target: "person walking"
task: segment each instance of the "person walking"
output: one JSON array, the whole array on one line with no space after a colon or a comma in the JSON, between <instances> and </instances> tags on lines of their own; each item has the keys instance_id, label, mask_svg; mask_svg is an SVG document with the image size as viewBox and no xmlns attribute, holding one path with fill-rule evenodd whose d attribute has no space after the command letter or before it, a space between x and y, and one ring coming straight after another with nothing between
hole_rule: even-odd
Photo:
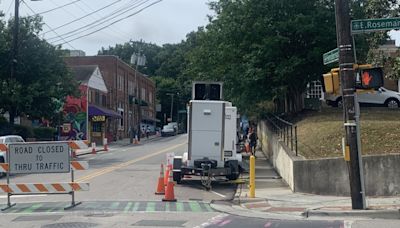
<instances>
[{"instance_id":1,"label":"person walking","mask_svg":"<svg viewBox=\"0 0 400 228\"><path fill-rule=\"evenodd\" d=\"M257 135L253 127L251 127L249 131L249 137L248 135L249 140L250 150L252 155L256 157L255 152L256 154L257 139Z\"/></svg>"},{"instance_id":2,"label":"person walking","mask_svg":"<svg viewBox=\"0 0 400 228\"><path fill-rule=\"evenodd\" d=\"M147 124L146 133L146 137L148 140L150 132L150 128Z\"/></svg>"}]
</instances>

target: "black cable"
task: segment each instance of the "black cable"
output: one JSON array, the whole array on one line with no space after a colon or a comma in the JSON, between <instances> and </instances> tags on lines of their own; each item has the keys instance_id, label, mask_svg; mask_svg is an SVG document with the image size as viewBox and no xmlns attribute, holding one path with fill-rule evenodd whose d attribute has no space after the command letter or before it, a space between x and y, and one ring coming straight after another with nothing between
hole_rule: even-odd
<instances>
[{"instance_id":1,"label":"black cable","mask_svg":"<svg viewBox=\"0 0 400 228\"><path fill-rule=\"evenodd\" d=\"M119 16L128 12L133 9L134 9L147 2L151 0L137 0L133 2L126 5L121 8L116 10L104 17L88 24L86 25L73 30L62 34L60 35L62 36L69 35L65 38L68 38L74 36L79 35L79 33L82 33L98 26L102 24L106 20L111 20ZM47 40L52 40L58 38L56 37L49 37L51 38L47 38ZM61 40L59 39L55 41L52 41L52 43L58 42ZM137 5L134 5L141 1L145 1L143 2ZM81 30L83 31L78 31Z\"/></svg>"},{"instance_id":2,"label":"black cable","mask_svg":"<svg viewBox=\"0 0 400 228\"><path fill-rule=\"evenodd\" d=\"M66 26L80 20L89 16L104 9L117 3L121 1L122 0L118 0L113 2L112 3L107 5L92 12L90 12L90 13L83 16L75 19L71 21L56 27L56 28L53 29L56 30L58 29ZM43 35L47 33L51 31L47 31L43 33L41 34Z\"/></svg>"},{"instance_id":3,"label":"black cable","mask_svg":"<svg viewBox=\"0 0 400 228\"><path fill-rule=\"evenodd\" d=\"M76 48L74 47L67 41L63 38L48 25L49 24L44 23L44 25L45 25L57 35L62 38L65 42L62 44L67 44L69 46L74 50L76 50ZM34 10L31 8L30 8L28 4L26 4L24 0L22 0L22 3L34 14L36 14Z\"/></svg>"},{"instance_id":4,"label":"black cable","mask_svg":"<svg viewBox=\"0 0 400 228\"><path fill-rule=\"evenodd\" d=\"M79 1L82 1L80 0L75 0L75 1L59 6L58 6L55 8L41 12L35 14L41 14L41 15L57 10L64 7L75 3Z\"/></svg>"},{"instance_id":5,"label":"black cable","mask_svg":"<svg viewBox=\"0 0 400 228\"><path fill-rule=\"evenodd\" d=\"M159 0L155 2L154 2L149 5L148 5L132 14L129 15L125 17L113 22L108 25L94 31L84 35L78 37L70 40L63 43L60 43L60 45L64 44L68 42L74 41L81 38L88 36L104 29L114 24L126 19L135 15L156 4L164 0Z\"/></svg>"}]
</instances>

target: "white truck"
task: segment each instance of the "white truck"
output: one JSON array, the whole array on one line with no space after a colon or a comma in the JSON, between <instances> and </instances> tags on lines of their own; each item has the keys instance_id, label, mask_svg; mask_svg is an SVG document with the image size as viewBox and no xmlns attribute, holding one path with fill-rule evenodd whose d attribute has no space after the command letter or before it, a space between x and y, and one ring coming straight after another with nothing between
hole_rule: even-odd
<instances>
[{"instance_id":1,"label":"white truck","mask_svg":"<svg viewBox=\"0 0 400 228\"><path fill-rule=\"evenodd\" d=\"M232 106L229 102L214 100L191 100L189 104L188 117L188 152L183 154L183 156L175 156L173 164L173 180L180 184L183 175L193 175L200 176L203 184L207 189L211 188L211 182L214 177L221 176L225 177L230 180L234 180L238 178L240 174L241 154L238 154L236 149L237 145L237 108Z\"/></svg>"}]
</instances>

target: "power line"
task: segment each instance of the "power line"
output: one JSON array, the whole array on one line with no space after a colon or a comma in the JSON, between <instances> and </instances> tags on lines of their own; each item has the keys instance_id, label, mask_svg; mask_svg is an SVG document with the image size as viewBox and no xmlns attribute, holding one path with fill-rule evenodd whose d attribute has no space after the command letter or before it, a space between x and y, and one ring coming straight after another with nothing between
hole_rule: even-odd
<instances>
[{"instance_id":1,"label":"power line","mask_svg":"<svg viewBox=\"0 0 400 228\"><path fill-rule=\"evenodd\" d=\"M113 2L112 3L107 5L92 12L90 12L90 13L83 16L75 19L71 21L56 27L56 28L53 29L56 30L60 28L64 27L73 23L89 16L104 9L117 3L121 1L122 0L118 0ZM43 35L47 33L51 31L47 31L43 33L41 34Z\"/></svg>"},{"instance_id":2,"label":"power line","mask_svg":"<svg viewBox=\"0 0 400 228\"><path fill-rule=\"evenodd\" d=\"M8 14L10 10L12 5L13 5L14 1L15 0L11 0L10 3L10 4L5 14L6 16Z\"/></svg>"},{"instance_id":3,"label":"power line","mask_svg":"<svg viewBox=\"0 0 400 228\"><path fill-rule=\"evenodd\" d=\"M125 36L126 39L129 40L131 35L121 30L117 27L110 27L111 30L120 34L124 36ZM93 11L93 7L92 9L91 6L86 3L84 2L86 1L81 1L82 4L86 6L89 10ZM99 17L97 18L100 18L104 15L98 14L97 13L95 14Z\"/></svg>"},{"instance_id":4,"label":"power line","mask_svg":"<svg viewBox=\"0 0 400 228\"><path fill-rule=\"evenodd\" d=\"M152 6L159 3L164 0L159 0L157 1L152 3L139 10L134 13L120 19L113 22L108 25L94 31L84 35L78 37L70 40L63 43L61 43L61 45L65 43L66 42L71 42L84 37L88 36L108 27L121 21L138 14L139 13Z\"/></svg>"},{"instance_id":5,"label":"power line","mask_svg":"<svg viewBox=\"0 0 400 228\"><path fill-rule=\"evenodd\" d=\"M75 3L80 1L82 0L75 0L75 1L64 4L65 5L58 6L52 9L37 13L37 14L41 14L41 15L57 10L64 7Z\"/></svg>"},{"instance_id":6,"label":"power line","mask_svg":"<svg viewBox=\"0 0 400 228\"><path fill-rule=\"evenodd\" d=\"M66 41L62 44L67 44L69 46L74 50L76 50L76 48L72 46L69 42L70 41L67 41L63 38L56 32L46 23L44 21L44 25L45 25L51 30L64 41ZM31 8L30 8L28 4L26 4L24 0L22 0L22 3L34 14L38 14ZM15 0L18 1L20 0Z\"/></svg>"},{"instance_id":7,"label":"power line","mask_svg":"<svg viewBox=\"0 0 400 228\"><path fill-rule=\"evenodd\" d=\"M64 38L68 38L74 36L79 35L79 34L101 25L102 24L107 20L111 20L128 12L150 1L151 0L136 0L135 2L127 4L128 5L129 5L127 9L126 6L116 10L100 19L81 27L65 33L61 34L61 36L63 36L68 35ZM56 37L52 37L47 39L48 40L52 40L58 38ZM51 42L56 42L60 41L59 38L58 40L53 41ZM121 12L121 9L125 9L123 10Z\"/></svg>"}]
</instances>

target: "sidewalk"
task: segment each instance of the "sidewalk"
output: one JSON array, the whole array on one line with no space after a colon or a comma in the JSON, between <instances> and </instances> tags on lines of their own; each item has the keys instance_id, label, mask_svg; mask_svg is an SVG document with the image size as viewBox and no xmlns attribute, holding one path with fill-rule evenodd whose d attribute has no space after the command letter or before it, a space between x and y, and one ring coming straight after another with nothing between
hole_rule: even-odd
<instances>
[{"instance_id":1,"label":"sidewalk","mask_svg":"<svg viewBox=\"0 0 400 228\"><path fill-rule=\"evenodd\" d=\"M146 143L154 140L160 138L160 136L154 135L150 136L148 137L150 138L143 137L145 138L141 138L140 142L137 144L130 143L130 138L125 138L121 140L116 141L109 143L108 148L109 150L113 148L114 147L133 146L139 146ZM76 150L76 155L79 156L90 154L92 153L92 148L89 144L89 147L86 149L80 149ZM95 148L96 153L99 152L104 151L104 147L102 146L96 146L96 150Z\"/></svg>"},{"instance_id":2,"label":"sidewalk","mask_svg":"<svg viewBox=\"0 0 400 228\"><path fill-rule=\"evenodd\" d=\"M212 205L214 209L238 215L253 217L283 219L305 219L311 217L321 217L325 216L336 217L367 218L399 219L400 215L399 211L400 207L400 197L367 197L367 210L351 210L351 197L325 196L301 193L293 193L288 186L275 171L267 159L263 156L262 152L258 152L256 160L256 185L255 198L249 198L248 179L248 173L243 174L242 178L246 180L246 184L239 185L235 196L231 204L224 202L216 202ZM248 169L248 156L243 158L244 167Z\"/></svg>"}]
</instances>

